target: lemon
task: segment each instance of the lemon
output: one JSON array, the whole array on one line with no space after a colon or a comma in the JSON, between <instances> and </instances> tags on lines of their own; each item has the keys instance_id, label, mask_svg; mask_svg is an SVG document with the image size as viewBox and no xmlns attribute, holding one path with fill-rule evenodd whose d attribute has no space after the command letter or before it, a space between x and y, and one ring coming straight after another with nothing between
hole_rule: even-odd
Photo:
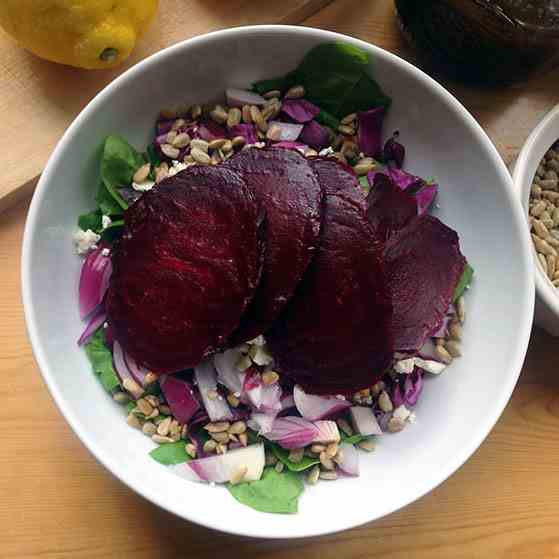
<instances>
[{"instance_id":1,"label":"lemon","mask_svg":"<svg viewBox=\"0 0 559 559\"><path fill-rule=\"evenodd\" d=\"M127 58L135 46L137 40L152 20L158 7L158 0L0 0L0 26L26 49L42 58L56 62L88 69L114 67Z\"/></svg>"}]
</instances>

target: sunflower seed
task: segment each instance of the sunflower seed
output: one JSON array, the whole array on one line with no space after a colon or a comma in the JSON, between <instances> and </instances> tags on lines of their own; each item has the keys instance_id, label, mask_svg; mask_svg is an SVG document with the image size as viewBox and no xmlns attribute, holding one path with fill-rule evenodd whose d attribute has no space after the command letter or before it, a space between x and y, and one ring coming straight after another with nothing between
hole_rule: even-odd
<instances>
[{"instance_id":1,"label":"sunflower seed","mask_svg":"<svg viewBox=\"0 0 559 559\"><path fill-rule=\"evenodd\" d=\"M191 443L187 443L185 446L185 450L188 455L192 458L195 458L197 454L197 453L195 445Z\"/></svg>"},{"instance_id":2,"label":"sunflower seed","mask_svg":"<svg viewBox=\"0 0 559 559\"><path fill-rule=\"evenodd\" d=\"M375 444L373 439L364 439L357 444L358 447L367 452L373 452L375 448Z\"/></svg>"},{"instance_id":3,"label":"sunflower seed","mask_svg":"<svg viewBox=\"0 0 559 559\"><path fill-rule=\"evenodd\" d=\"M338 476L336 472L332 471L320 471L319 476L320 479L327 480L336 480Z\"/></svg>"},{"instance_id":4,"label":"sunflower seed","mask_svg":"<svg viewBox=\"0 0 559 559\"><path fill-rule=\"evenodd\" d=\"M146 416L150 416L153 411L153 407L146 399L140 398L142 399L137 400L136 405L140 412Z\"/></svg>"},{"instance_id":5,"label":"sunflower seed","mask_svg":"<svg viewBox=\"0 0 559 559\"><path fill-rule=\"evenodd\" d=\"M345 135L352 136L355 134L355 129L352 127L345 124L340 124L337 129L339 132Z\"/></svg>"},{"instance_id":6,"label":"sunflower seed","mask_svg":"<svg viewBox=\"0 0 559 559\"><path fill-rule=\"evenodd\" d=\"M179 155L180 151L176 148L169 144L162 144L160 147L163 154L172 159L176 159Z\"/></svg>"},{"instance_id":7,"label":"sunflower seed","mask_svg":"<svg viewBox=\"0 0 559 559\"><path fill-rule=\"evenodd\" d=\"M246 432L246 425L244 421L239 421L235 422L229 427L228 432L231 434L239 435L245 432Z\"/></svg>"},{"instance_id":8,"label":"sunflower seed","mask_svg":"<svg viewBox=\"0 0 559 559\"><path fill-rule=\"evenodd\" d=\"M547 274L550 279L552 279L555 273L557 260L555 256L551 255L547 255L546 259L547 265Z\"/></svg>"},{"instance_id":9,"label":"sunflower seed","mask_svg":"<svg viewBox=\"0 0 559 559\"><path fill-rule=\"evenodd\" d=\"M284 466L283 462L279 461L275 464L275 470L279 473L283 472Z\"/></svg>"},{"instance_id":10,"label":"sunflower seed","mask_svg":"<svg viewBox=\"0 0 559 559\"><path fill-rule=\"evenodd\" d=\"M216 452L218 454L224 454L227 452L228 448L226 443L219 443L218 445L217 443Z\"/></svg>"},{"instance_id":11,"label":"sunflower seed","mask_svg":"<svg viewBox=\"0 0 559 559\"><path fill-rule=\"evenodd\" d=\"M462 355L460 349L460 345L458 341L454 340L450 340L446 342L445 347L449 354L454 358L459 357Z\"/></svg>"},{"instance_id":12,"label":"sunflower seed","mask_svg":"<svg viewBox=\"0 0 559 559\"><path fill-rule=\"evenodd\" d=\"M155 435L152 435L151 439L158 444L162 444L175 442L171 437L163 436L162 436L158 434L153 434Z\"/></svg>"},{"instance_id":13,"label":"sunflower seed","mask_svg":"<svg viewBox=\"0 0 559 559\"><path fill-rule=\"evenodd\" d=\"M435 352L441 361L446 364L450 364L451 363L453 359L451 355L443 345L436 345L435 348Z\"/></svg>"},{"instance_id":14,"label":"sunflower seed","mask_svg":"<svg viewBox=\"0 0 559 559\"><path fill-rule=\"evenodd\" d=\"M305 96L305 90L304 86L300 85L295 85L288 90L285 95L285 98L301 98Z\"/></svg>"},{"instance_id":15,"label":"sunflower seed","mask_svg":"<svg viewBox=\"0 0 559 559\"><path fill-rule=\"evenodd\" d=\"M558 184L558 180L556 179L547 179L543 178L545 179L541 179L539 183L543 190L557 190Z\"/></svg>"},{"instance_id":16,"label":"sunflower seed","mask_svg":"<svg viewBox=\"0 0 559 559\"><path fill-rule=\"evenodd\" d=\"M204 165L208 165L211 163L211 159L209 155L203 151L197 148L193 148L192 150L191 148L191 154L193 158L196 162Z\"/></svg>"},{"instance_id":17,"label":"sunflower seed","mask_svg":"<svg viewBox=\"0 0 559 559\"><path fill-rule=\"evenodd\" d=\"M330 443L326 448L325 452L326 456L330 458L334 458L338 452L339 448L337 443L333 442L335 443Z\"/></svg>"},{"instance_id":18,"label":"sunflower seed","mask_svg":"<svg viewBox=\"0 0 559 559\"><path fill-rule=\"evenodd\" d=\"M142 427L142 432L146 435L150 437L154 435L156 433L157 429L154 423L150 421L146 421Z\"/></svg>"},{"instance_id":19,"label":"sunflower seed","mask_svg":"<svg viewBox=\"0 0 559 559\"><path fill-rule=\"evenodd\" d=\"M311 468L306 477L306 481L311 485L312 485L316 484L319 478L320 474L320 468L316 465Z\"/></svg>"},{"instance_id":20,"label":"sunflower seed","mask_svg":"<svg viewBox=\"0 0 559 559\"><path fill-rule=\"evenodd\" d=\"M213 390L208 390L206 396L211 400L216 400L218 397L218 393L217 391L212 389Z\"/></svg>"},{"instance_id":21,"label":"sunflower seed","mask_svg":"<svg viewBox=\"0 0 559 559\"><path fill-rule=\"evenodd\" d=\"M190 136L186 133L179 133L173 141L172 144L175 148L183 148L189 145L191 141L191 140Z\"/></svg>"},{"instance_id":22,"label":"sunflower seed","mask_svg":"<svg viewBox=\"0 0 559 559\"><path fill-rule=\"evenodd\" d=\"M449 326L449 335L451 339L456 340L461 340L462 338L462 328L459 322L455 321L452 321Z\"/></svg>"},{"instance_id":23,"label":"sunflower seed","mask_svg":"<svg viewBox=\"0 0 559 559\"><path fill-rule=\"evenodd\" d=\"M543 239L547 238L549 235L549 231L545 225L539 220L538 219L534 219L532 223L533 228L536 234L537 235Z\"/></svg>"},{"instance_id":24,"label":"sunflower seed","mask_svg":"<svg viewBox=\"0 0 559 559\"><path fill-rule=\"evenodd\" d=\"M267 132L266 135L267 139L268 139L272 141L279 141L281 137L282 130L280 126L276 124L274 124L269 127Z\"/></svg>"},{"instance_id":25,"label":"sunflower seed","mask_svg":"<svg viewBox=\"0 0 559 559\"><path fill-rule=\"evenodd\" d=\"M456 308L457 314L459 321L463 324L465 320L466 313L465 308L465 301L463 296L460 296L456 302Z\"/></svg>"},{"instance_id":26,"label":"sunflower seed","mask_svg":"<svg viewBox=\"0 0 559 559\"><path fill-rule=\"evenodd\" d=\"M353 167L353 168L355 172L358 176L362 176L367 175L370 171L374 169L375 165L372 163L358 163L358 164Z\"/></svg>"},{"instance_id":27,"label":"sunflower seed","mask_svg":"<svg viewBox=\"0 0 559 559\"><path fill-rule=\"evenodd\" d=\"M227 431L230 427L230 423L226 421L218 421L220 422L209 423L204 426L204 429L210 433L215 433Z\"/></svg>"},{"instance_id":28,"label":"sunflower seed","mask_svg":"<svg viewBox=\"0 0 559 559\"><path fill-rule=\"evenodd\" d=\"M242 119L244 123L248 124L252 123L251 108L249 105L244 105L241 111L242 115Z\"/></svg>"},{"instance_id":29,"label":"sunflower seed","mask_svg":"<svg viewBox=\"0 0 559 559\"><path fill-rule=\"evenodd\" d=\"M210 435L213 439L219 443L227 443L229 440L229 436L227 432L218 432L216 433L210 433Z\"/></svg>"},{"instance_id":30,"label":"sunflower seed","mask_svg":"<svg viewBox=\"0 0 559 559\"><path fill-rule=\"evenodd\" d=\"M234 408L238 407L240 403L240 400L233 393L229 393L227 396L227 400L230 406L231 406Z\"/></svg>"},{"instance_id":31,"label":"sunflower seed","mask_svg":"<svg viewBox=\"0 0 559 559\"><path fill-rule=\"evenodd\" d=\"M549 274L548 273L547 266L547 261L546 257L542 254L539 253L537 254L538 260L542 268L545 275Z\"/></svg>"},{"instance_id":32,"label":"sunflower seed","mask_svg":"<svg viewBox=\"0 0 559 559\"><path fill-rule=\"evenodd\" d=\"M326 446L321 444L315 443L316 444L312 444L310 448L311 452L315 454L320 454L326 450Z\"/></svg>"},{"instance_id":33,"label":"sunflower seed","mask_svg":"<svg viewBox=\"0 0 559 559\"><path fill-rule=\"evenodd\" d=\"M406 424L405 423L402 419L394 417L392 417L388 422L387 427L389 432L394 433L403 430Z\"/></svg>"},{"instance_id":34,"label":"sunflower seed","mask_svg":"<svg viewBox=\"0 0 559 559\"><path fill-rule=\"evenodd\" d=\"M226 124L228 128L232 128L232 127L237 125L241 123L242 115L241 110L235 107L230 109L229 112Z\"/></svg>"},{"instance_id":35,"label":"sunflower seed","mask_svg":"<svg viewBox=\"0 0 559 559\"><path fill-rule=\"evenodd\" d=\"M556 250L549 244L546 241L535 235L532 235L532 238L537 251L542 254L546 255L551 254L557 256Z\"/></svg>"},{"instance_id":36,"label":"sunflower seed","mask_svg":"<svg viewBox=\"0 0 559 559\"><path fill-rule=\"evenodd\" d=\"M164 404L163 404L159 406L159 410L161 414L166 415L171 415L171 411L170 407Z\"/></svg>"},{"instance_id":37,"label":"sunflower seed","mask_svg":"<svg viewBox=\"0 0 559 559\"><path fill-rule=\"evenodd\" d=\"M226 110L221 105L217 105L209 114L210 118L219 124L225 124L228 119L228 114Z\"/></svg>"},{"instance_id":38,"label":"sunflower seed","mask_svg":"<svg viewBox=\"0 0 559 559\"><path fill-rule=\"evenodd\" d=\"M246 432L238 435L238 437L240 444L244 447L246 447L248 444L248 436Z\"/></svg>"},{"instance_id":39,"label":"sunflower seed","mask_svg":"<svg viewBox=\"0 0 559 559\"><path fill-rule=\"evenodd\" d=\"M279 380L279 375L277 372L273 371L267 371L262 374L262 380L265 385L271 385L276 384Z\"/></svg>"},{"instance_id":40,"label":"sunflower seed","mask_svg":"<svg viewBox=\"0 0 559 559\"><path fill-rule=\"evenodd\" d=\"M141 423L137 416L135 414L131 413L127 416L127 422L129 426L139 429L141 429Z\"/></svg>"},{"instance_id":41,"label":"sunflower seed","mask_svg":"<svg viewBox=\"0 0 559 559\"><path fill-rule=\"evenodd\" d=\"M296 463L300 463L302 460L304 456L304 448L301 448L297 449L292 449L289 453L288 457L291 462Z\"/></svg>"},{"instance_id":42,"label":"sunflower seed","mask_svg":"<svg viewBox=\"0 0 559 559\"><path fill-rule=\"evenodd\" d=\"M231 141L233 148L238 148L243 147L246 143L246 139L242 136L235 136Z\"/></svg>"},{"instance_id":43,"label":"sunflower seed","mask_svg":"<svg viewBox=\"0 0 559 559\"><path fill-rule=\"evenodd\" d=\"M357 113L352 113L345 116L341 119L341 123L344 124L349 124L353 123L356 119L357 117Z\"/></svg>"},{"instance_id":44,"label":"sunflower seed","mask_svg":"<svg viewBox=\"0 0 559 559\"><path fill-rule=\"evenodd\" d=\"M158 183L160 182L168 176L168 172L169 168L167 162L163 162L156 168L155 173L155 182Z\"/></svg>"},{"instance_id":45,"label":"sunflower seed","mask_svg":"<svg viewBox=\"0 0 559 559\"><path fill-rule=\"evenodd\" d=\"M547 206L546 205L545 201L541 200L534 204L530 210L530 214L535 217L539 217L545 210Z\"/></svg>"},{"instance_id":46,"label":"sunflower seed","mask_svg":"<svg viewBox=\"0 0 559 559\"><path fill-rule=\"evenodd\" d=\"M540 198L541 197L542 189L539 185L534 183L531 188L531 193L532 197L536 198Z\"/></svg>"},{"instance_id":47,"label":"sunflower seed","mask_svg":"<svg viewBox=\"0 0 559 559\"><path fill-rule=\"evenodd\" d=\"M125 404L129 402L130 400L130 396L124 392L120 391L118 391L113 394L113 400L120 404Z\"/></svg>"},{"instance_id":48,"label":"sunflower seed","mask_svg":"<svg viewBox=\"0 0 559 559\"><path fill-rule=\"evenodd\" d=\"M333 470L335 469L335 465L331 458L326 454L326 451L323 451L319 456L320 462L323 467L327 470Z\"/></svg>"},{"instance_id":49,"label":"sunflower seed","mask_svg":"<svg viewBox=\"0 0 559 559\"><path fill-rule=\"evenodd\" d=\"M210 439L204 443L203 448L204 453L210 454L211 453L216 451L217 446L217 442L212 439Z\"/></svg>"},{"instance_id":50,"label":"sunflower seed","mask_svg":"<svg viewBox=\"0 0 559 559\"><path fill-rule=\"evenodd\" d=\"M149 174L150 170L151 167L149 163L146 163L139 168L135 173L134 173L132 181L136 183L140 183L146 180Z\"/></svg>"},{"instance_id":51,"label":"sunflower seed","mask_svg":"<svg viewBox=\"0 0 559 559\"><path fill-rule=\"evenodd\" d=\"M378 402L380 409L384 412L389 412L393 410L393 405L389 395L388 394L384 389L380 394L378 398Z\"/></svg>"},{"instance_id":52,"label":"sunflower seed","mask_svg":"<svg viewBox=\"0 0 559 559\"><path fill-rule=\"evenodd\" d=\"M241 482L244 478L248 471L248 469L245 465L240 467L236 468L231 475L230 480L231 485L235 485Z\"/></svg>"}]
</instances>

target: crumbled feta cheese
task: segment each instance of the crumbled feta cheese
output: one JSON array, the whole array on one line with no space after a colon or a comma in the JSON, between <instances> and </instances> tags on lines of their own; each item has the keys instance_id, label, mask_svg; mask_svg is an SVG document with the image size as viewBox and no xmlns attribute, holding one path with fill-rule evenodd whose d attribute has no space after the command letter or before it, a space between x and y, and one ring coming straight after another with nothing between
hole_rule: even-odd
<instances>
[{"instance_id":1,"label":"crumbled feta cheese","mask_svg":"<svg viewBox=\"0 0 559 559\"><path fill-rule=\"evenodd\" d=\"M102 227L103 229L107 229L111 224L112 222L111 218L107 215L102 215Z\"/></svg>"},{"instance_id":2,"label":"crumbled feta cheese","mask_svg":"<svg viewBox=\"0 0 559 559\"><path fill-rule=\"evenodd\" d=\"M107 248L103 248L102 251L101 250L103 256L108 257L110 254L110 250Z\"/></svg>"},{"instance_id":3,"label":"crumbled feta cheese","mask_svg":"<svg viewBox=\"0 0 559 559\"><path fill-rule=\"evenodd\" d=\"M109 325L108 322L104 322L103 324L103 328L106 329L107 329Z\"/></svg>"},{"instance_id":4,"label":"crumbled feta cheese","mask_svg":"<svg viewBox=\"0 0 559 559\"><path fill-rule=\"evenodd\" d=\"M417 357L413 359L415 360L415 365L423 370L432 374L439 374L446 368L446 364L437 361L429 360L425 360L421 358Z\"/></svg>"},{"instance_id":5,"label":"crumbled feta cheese","mask_svg":"<svg viewBox=\"0 0 559 559\"><path fill-rule=\"evenodd\" d=\"M137 191L142 192L146 192L152 189L155 184L155 182L148 179L145 180L139 183L133 182L132 184L132 188Z\"/></svg>"},{"instance_id":6,"label":"crumbled feta cheese","mask_svg":"<svg viewBox=\"0 0 559 559\"><path fill-rule=\"evenodd\" d=\"M319 151L319 156L326 157L334 154L334 151L332 147L330 146L328 147L323 149Z\"/></svg>"},{"instance_id":7,"label":"crumbled feta cheese","mask_svg":"<svg viewBox=\"0 0 559 559\"><path fill-rule=\"evenodd\" d=\"M397 361L394 366L394 370L398 373L403 374L410 374L413 372L415 364L415 358L409 358L399 361Z\"/></svg>"},{"instance_id":8,"label":"crumbled feta cheese","mask_svg":"<svg viewBox=\"0 0 559 559\"><path fill-rule=\"evenodd\" d=\"M410 423L415 423L416 419L416 414L414 412L410 412L409 417L408 415L407 421Z\"/></svg>"},{"instance_id":9,"label":"crumbled feta cheese","mask_svg":"<svg viewBox=\"0 0 559 559\"><path fill-rule=\"evenodd\" d=\"M253 148L261 148L265 147L265 143L263 142L257 142L255 143L251 144L247 144L242 148L244 149Z\"/></svg>"},{"instance_id":10,"label":"crumbled feta cheese","mask_svg":"<svg viewBox=\"0 0 559 559\"><path fill-rule=\"evenodd\" d=\"M168 172L168 176L173 176L187 168L187 164L181 162L176 160L172 160L172 165L169 169Z\"/></svg>"},{"instance_id":11,"label":"crumbled feta cheese","mask_svg":"<svg viewBox=\"0 0 559 559\"><path fill-rule=\"evenodd\" d=\"M270 354L266 352L262 346L252 346L257 348L257 349L252 359L253 362L260 366L265 366L269 365L273 362L273 358Z\"/></svg>"},{"instance_id":12,"label":"crumbled feta cheese","mask_svg":"<svg viewBox=\"0 0 559 559\"><path fill-rule=\"evenodd\" d=\"M79 229L74 233L73 238L76 248L76 252L81 255L88 253L92 249L96 248L96 244L100 239L101 237L90 229L85 230Z\"/></svg>"},{"instance_id":13,"label":"crumbled feta cheese","mask_svg":"<svg viewBox=\"0 0 559 559\"><path fill-rule=\"evenodd\" d=\"M406 421L409 417L411 413L406 407L406 406L402 404L394 410L392 417L399 420L404 421Z\"/></svg>"}]
</instances>

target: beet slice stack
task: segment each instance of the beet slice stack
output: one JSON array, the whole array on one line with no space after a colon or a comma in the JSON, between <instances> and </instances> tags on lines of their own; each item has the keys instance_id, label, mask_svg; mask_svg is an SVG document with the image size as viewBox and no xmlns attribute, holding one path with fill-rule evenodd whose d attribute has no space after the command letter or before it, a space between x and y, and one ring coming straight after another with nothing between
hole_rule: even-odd
<instances>
[{"instance_id":1,"label":"beet slice stack","mask_svg":"<svg viewBox=\"0 0 559 559\"><path fill-rule=\"evenodd\" d=\"M113 274L107 296L108 320L113 329L114 336L135 360L157 373L170 373L195 366L206 356L224 346L228 337L239 324L240 318L253 295L259 280L262 258L262 247L259 230L259 208L242 177L225 167L209 167L195 166L160 183L125 212L125 230L122 238L115 246L113 253Z\"/></svg>"}]
</instances>

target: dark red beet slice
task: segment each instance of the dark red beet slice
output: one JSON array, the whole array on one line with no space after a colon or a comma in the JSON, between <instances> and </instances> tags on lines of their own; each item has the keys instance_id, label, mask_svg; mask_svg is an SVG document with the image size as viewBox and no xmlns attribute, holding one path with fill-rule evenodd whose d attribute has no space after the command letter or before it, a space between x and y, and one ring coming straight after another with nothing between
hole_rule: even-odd
<instances>
[{"instance_id":1,"label":"dark red beet slice","mask_svg":"<svg viewBox=\"0 0 559 559\"><path fill-rule=\"evenodd\" d=\"M379 237L385 240L402 228L412 219L417 216L417 203L415 198L394 184L388 176L381 173L375 173L372 187L367 197L368 208L367 215L370 223Z\"/></svg>"},{"instance_id":2,"label":"dark red beet slice","mask_svg":"<svg viewBox=\"0 0 559 559\"><path fill-rule=\"evenodd\" d=\"M392 345L389 335L391 308L385 285L380 255L383 247L376 240L366 216L366 202L355 176L343 166L332 160L316 160L313 165L325 193L319 249L296 293L280 319L267 335L278 369L308 390L315 393L350 393L373 384L383 373L392 360Z\"/></svg>"},{"instance_id":3,"label":"dark red beet slice","mask_svg":"<svg viewBox=\"0 0 559 559\"><path fill-rule=\"evenodd\" d=\"M122 238L113 251L113 273L107 296L108 319L115 337L129 354L141 364L158 373L169 373L195 366L206 356L224 345L228 337L236 327L257 286L262 262L262 244L260 240L258 206L242 178L234 172L223 167L207 167L195 166L160 183L124 213L125 230Z\"/></svg>"},{"instance_id":4,"label":"dark red beet slice","mask_svg":"<svg viewBox=\"0 0 559 559\"><path fill-rule=\"evenodd\" d=\"M314 254L319 239L322 190L313 169L304 157L296 151L271 147L270 149L245 149L225 164L242 175L251 191L266 213L266 247L261 280L253 300L242 318L240 327L232 336L230 342L235 345L251 339L264 332L270 327L294 292Z\"/></svg>"},{"instance_id":5,"label":"dark red beet slice","mask_svg":"<svg viewBox=\"0 0 559 559\"><path fill-rule=\"evenodd\" d=\"M453 293L467 262L460 252L458 234L433 216L423 215L412 220L402 229L388 240L384 254L386 275L394 308L394 313L392 327L395 351L417 352L429 335L438 330L452 300Z\"/></svg>"}]
</instances>

